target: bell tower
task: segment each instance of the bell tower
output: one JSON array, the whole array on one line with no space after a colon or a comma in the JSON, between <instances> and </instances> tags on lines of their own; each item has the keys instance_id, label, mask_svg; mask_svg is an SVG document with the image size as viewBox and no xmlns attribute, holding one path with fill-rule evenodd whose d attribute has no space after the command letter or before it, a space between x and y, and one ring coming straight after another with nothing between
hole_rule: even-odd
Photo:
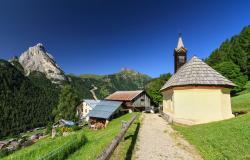
<instances>
[{"instance_id":1,"label":"bell tower","mask_svg":"<svg viewBox=\"0 0 250 160\"><path fill-rule=\"evenodd\" d=\"M177 47L174 50L174 67L175 73L177 72L180 67L186 63L187 57L187 50L188 49L184 48L183 40L182 42L182 36L180 32L179 34Z\"/></svg>"}]
</instances>

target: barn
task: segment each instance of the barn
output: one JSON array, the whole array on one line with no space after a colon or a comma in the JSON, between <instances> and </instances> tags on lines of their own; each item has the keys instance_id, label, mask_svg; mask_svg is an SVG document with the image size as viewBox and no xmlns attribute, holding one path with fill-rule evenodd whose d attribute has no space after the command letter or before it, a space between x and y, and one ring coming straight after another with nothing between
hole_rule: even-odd
<instances>
[{"instance_id":1,"label":"barn","mask_svg":"<svg viewBox=\"0 0 250 160\"><path fill-rule=\"evenodd\" d=\"M111 120L117 116L119 116L122 112L121 113L122 103L124 102L118 101L110 101L102 100L90 111L88 115L89 117L89 121L91 125L98 129L106 127L106 126L110 120Z\"/></svg>"},{"instance_id":2,"label":"barn","mask_svg":"<svg viewBox=\"0 0 250 160\"><path fill-rule=\"evenodd\" d=\"M142 111L146 109L144 108L148 108L152 107L152 101L151 99L144 90L137 90L135 91L117 91L105 98L107 100L118 101L122 101L124 104L124 109L128 110L131 109L134 111Z\"/></svg>"}]
</instances>

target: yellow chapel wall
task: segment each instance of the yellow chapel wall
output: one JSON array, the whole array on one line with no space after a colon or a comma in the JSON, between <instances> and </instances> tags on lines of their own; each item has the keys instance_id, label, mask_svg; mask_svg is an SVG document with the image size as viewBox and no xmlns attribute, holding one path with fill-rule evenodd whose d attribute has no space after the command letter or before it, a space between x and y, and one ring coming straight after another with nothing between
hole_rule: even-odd
<instances>
[{"instance_id":1,"label":"yellow chapel wall","mask_svg":"<svg viewBox=\"0 0 250 160\"><path fill-rule=\"evenodd\" d=\"M173 100L172 102L173 96L173 90L171 89L169 90L168 90L162 93L163 95L163 112L166 113L173 113L174 111Z\"/></svg>"},{"instance_id":2,"label":"yellow chapel wall","mask_svg":"<svg viewBox=\"0 0 250 160\"><path fill-rule=\"evenodd\" d=\"M187 123L191 122L195 124L204 123L226 119L233 117L231 109L230 93L229 89L214 88L208 89L210 88L193 88L189 89L174 89L171 91L167 91L169 90L163 92L163 112L168 113L173 116L173 120L182 123Z\"/></svg>"}]
</instances>

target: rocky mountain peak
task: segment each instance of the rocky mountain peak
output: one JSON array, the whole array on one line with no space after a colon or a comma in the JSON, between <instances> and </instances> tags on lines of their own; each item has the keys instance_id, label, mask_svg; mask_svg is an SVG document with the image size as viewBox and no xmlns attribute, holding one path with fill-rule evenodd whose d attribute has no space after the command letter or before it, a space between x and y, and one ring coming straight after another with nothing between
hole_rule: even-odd
<instances>
[{"instance_id":1,"label":"rocky mountain peak","mask_svg":"<svg viewBox=\"0 0 250 160\"><path fill-rule=\"evenodd\" d=\"M27 75L28 75L33 71L38 71L44 73L48 79L49 79L54 83L59 83L62 81L66 81L67 79L64 73L55 61L52 55L48 53L43 45L44 44L39 43L38 44L32 47L29 47L29 49L21 54L21 55L18 60L19 60L19 62L22 66L23 67L26 74Z\"/></svg>"},{"instance_id":2,"label":"rocky mountain peak","mask_svg":"<svg viewBox=\"0 0 250 160\"><path fill-rule=\"evenodd\" d=\"M132 74L136 74L135 75L140 73L132 69L128 68L125 68L125 67L121 69L120 72L121 73L125 73L130 74L128 73Z\"/></svg>"}]
</instances>

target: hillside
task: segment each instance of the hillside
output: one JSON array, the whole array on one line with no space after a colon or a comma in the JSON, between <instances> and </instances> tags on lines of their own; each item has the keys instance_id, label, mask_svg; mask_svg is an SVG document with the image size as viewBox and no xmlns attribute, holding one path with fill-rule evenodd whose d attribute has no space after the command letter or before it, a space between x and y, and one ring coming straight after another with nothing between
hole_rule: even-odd
<instances>
[{"instance_id":1,"label":"hillside","mask_svg":"<svg viewBox=\"0 0 250 160\"><path fill-rule=\"evenodd\" d=\"M245 93L247 94L243 94L238 96L232 97L232 108L233 112L249 112L250 110L250 93Z\"/></svg>"},{"instance_id":2,"label":"hillside","mask_svg":"<svg viewBox=\"0 0 250 160\"><path fill-rule=\"evenodd\" d=\"M243 88L247 81L247 79L250 79L250 26L245 26L239 34L232 37L232 38L228 39L221 44L219 48L215 49L211 54L206 60L206 64L207 63L228 78L238 85L233 91L238 92L244 89L245 88Z\"/></svg>"},{"instance_id":3,"label":"hillside","mask_svg":"<svg viewBox=\"0 0 250 160\"><path fill-rule=\"evenodd\" d=\"M23 131L25 131L35 127L42 126L46 125L48 121L52 121L52 111L53 107L57 104L57 89L46 77L46 76L40 73L33 72L32 71L28 77L24 76L22 72L16 68L10 63L4 60L0 60L0 112L0 137L8 135L13 135Z\"/></svg>"},{"instance_id":4,"label":"hillside","mask_svg":"<svg viewBox=\"0 0 250 160\"><path fill-rule=\"evenodd\" d=\"M238 95L241 95L246 93L250 93L250 81L248 81L244 87L244 90L243 91L238 93Z\"/></svg>"},{"instance_id":5,"label":"hillside","mask_svg":"<svg viewBox=\"0 0 250 160\"><path fill-rule=\"evenodd\" d=\"M249 112L250 110L250 81L248 81L244 88L245 88L244 91L238 93L238 95L231 98L232 106L233 113L234 112L242 113Z\"/></svg>"},{"instance_id":6,"label":"hillside","mask_svg":"<svg viewBox=\"0 0 250 160\"><path fill-rule=\"evenodd\" d=\"M144 74L137 72L133 70L122 70L119 72L114 74L106 75L98 76L100 75L84 75L78 76L68 75L69 79L70 79L70 83L75 89L78 93L81 98L93 98L89 90L93 88L92 84L98 88L95 92L98 98L101 99L118 90L134 90L143 89L148 82L152 78Z\"/></svg>"},{"instance_id":7,"label":"hillside","mask_svg":"<svg viewBox=\"0 0 250 160\"><path fill-rule=\"evenodd\" d=\"M29 147L27 147L15 152L14 153L2 158L4 160L23 159L21 160L46 159L65 159L69 160L88 159L95 159L120 131L121 127L121 122L130 120L135 113L131 114L126 114L117 118L112 120L106 128L101 130L93 130L87 127L75 132L71 132L71 134L65 137L63 136L58 136L53 139L49 137L40 140L36 143ZM140 124L140 114L137 114L138 116L137 120L133 123L126 134L126 137L134 137L135 139L130 138L126 138L119 146L123 147L123 151L128 151L128 153L121 153L116 150L117 154L119 154L119 157L124 157L129 156L130 148L131 146L135 145L135 141L136 137L135 133Z\"/></svg>"},{"instance_id":8,"label":"hillside","mask_svg":"<svg viewBox=\"0 0 250 160\"><path fill-rule=\"evenodd\" d=\"M0 137L14 135L27 130L40 126L45 126L49 122L54 121L55 116L53 111L58 104L58 98L61 88L66 85L71 85L77 93L78 97L82 99L93 98L90 91L93 87L93 85L98 88L95 92L98 98L101 99L118 90L134 90L143 89L146 84L151 78L148 76L135 71L134 70L124 69L117 73L113 74L100 76L98 75L83 75L79 76L69 75L65 75L64 73L56 63L53 57L48 53L43 45L37 44L26 51L19 57L15 57L8 61L0 60L0 119Z\"/></svg>"}]
</instances>

